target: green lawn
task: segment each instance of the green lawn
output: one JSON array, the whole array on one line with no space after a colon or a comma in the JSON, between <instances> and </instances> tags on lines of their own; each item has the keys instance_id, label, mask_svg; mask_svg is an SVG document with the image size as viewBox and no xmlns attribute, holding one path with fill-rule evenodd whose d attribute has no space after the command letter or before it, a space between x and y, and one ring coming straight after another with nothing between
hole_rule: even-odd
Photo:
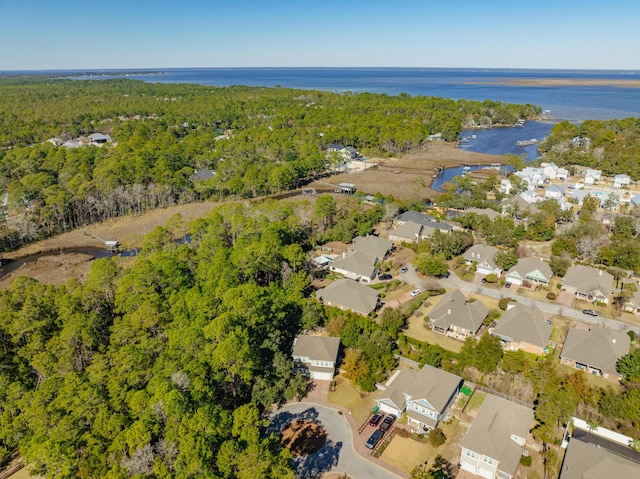
<instances>
[{"instance_id":1,"label":"green lawn","mask_svg":"<svg viewBox=\"0 0 640 479\"><path fill-rule=\"evenodd\" d=\"M328 392L327 402L346 407L351 413L357 425L359 425L364 422L373 410L378 392L362 392L355 388L348 379L338 375L335 379L336 385L336 390Z\"/></svg>"}]
</instances>

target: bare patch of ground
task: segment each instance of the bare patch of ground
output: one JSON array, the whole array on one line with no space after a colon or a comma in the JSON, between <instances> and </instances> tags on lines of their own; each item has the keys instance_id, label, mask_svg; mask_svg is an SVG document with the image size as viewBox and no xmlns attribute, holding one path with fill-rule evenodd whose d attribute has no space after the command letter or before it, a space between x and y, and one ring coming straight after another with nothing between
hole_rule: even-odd
<instances>
[{"instance_id":1,"label":"bare patch of ground","mask_svg":"<svg viewBox=\"0 0 640 479\"><path fill-rule=\"evenodd\" d=\"M283 445L291 450L292 454L299 456L303 456L315 453L321 449L326 442L327 434L323 426L317 423L310 421L294 421L281 431L281 440Z\"/></svg>"}]
</instances>

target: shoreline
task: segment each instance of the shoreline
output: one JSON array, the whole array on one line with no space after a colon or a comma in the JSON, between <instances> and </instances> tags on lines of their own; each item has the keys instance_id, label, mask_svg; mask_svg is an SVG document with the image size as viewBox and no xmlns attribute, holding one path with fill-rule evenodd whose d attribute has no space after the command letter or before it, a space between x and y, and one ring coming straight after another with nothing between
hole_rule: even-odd
<instances>
[{"instance_id":1,"label":"shoreline","mask_svg":"<svg viewBox=\"0 0 640 479\"><path fill-rule=\"evenodd\" d=\"M467 84L488 84L495 85L518 86L549 87L562 87L585 86L606 86L632 88L640 88L640 79L621 79L617 80L613 79L588 79L566 78L543 78L521 79L508 79L499 79L489 82L467 82Z\"/></svg>"}]
</instances>

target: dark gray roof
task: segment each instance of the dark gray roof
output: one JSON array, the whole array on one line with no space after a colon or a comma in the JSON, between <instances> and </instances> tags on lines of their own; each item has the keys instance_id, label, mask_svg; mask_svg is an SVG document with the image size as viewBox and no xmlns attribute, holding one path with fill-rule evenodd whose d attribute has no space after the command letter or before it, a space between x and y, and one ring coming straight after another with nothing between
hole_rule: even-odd
<instances>
[{"instance_id":1,"label":"dark gray roof","mask_svg":"<svg viewBox=\"0 0 640 479\"><path fill-rule=\"evenodd\" d=\"M375 274L376 257L367 254L359 251L356 251L341 257L336 257L331 264L331 268L341 269L358 275L370 278Z\"/></svg>"},{"instance_id":2,"label":"dark gray roof","mask_svg":"<svg viewBox=\"0 0 640 479\"><path fill-rule=\"evenodd\" d=\"M561 353L561 357L594 367L611 374L617 374L616 368L616 364L619 359L630 352L630 339L628 335L622 332L595 327L591 327L590 330L584 330L573 328L569 330Z\"/></svg>"},{"instance_id":3,"label":"dark gray roof","mask_svg":"<svg viewBox=\"0 0 640 479\"><path fill-rule=\"evenodd\" d=\"M542 348L546 347L552 332L552 325L547 323L544 319L544 314L534 305L530 306L528 305L519 304L506 310L502 317L495 328L492 334L505 338L510 338L512 341L519 342L523 341Z\"/></svg>"},{"instance_id":4,"label":"dark gray roof","mask_svg":"<svg viewBox=\"0 0 640 479\"><path fill-rule=\"evenodd\" d=\"M321 336L299 335L295 338L292 356L297 357L304 357L316 360L335 362L338 355L340 344L340 338Z\"/></svg>"},{"instance_id":5,"label":"dark gray roof","mask_svg":"<svg viewBox=\"0 0 640 479\"><path fill-rule=\"evenodd\" d=\"M403 223L409 221L420 224L424 226L434 222L433 218L425 214L418 212L414 210L409 210L397 216L394 221L398 223Z\"/></svg>"},{"instance_id":6,"label":"dark gray roof","mask_svg":"<svg viewBox=\"0 0 640 479\"><path fill-rule=\"evenodd\" d=\"M485 455L499 461L498 470L503 471L513 476L516 472L523 449L511 436L514 435L523 440L527 438L533 418L533 410L504 399L488 394L469 430L462 441L461 446L477 453Z\"/></svg>"},{"instance_id":7,"label":"dark gray roof","mask_svg":"<svg viewBox=\"0 0 640 479\"><path fill-rule=\"evenodd\" d=\"M195 170L194 174L191 176L191 180L194 181L201 181L206 180L212 178L216 175L216 172L212 170L204 168L204 169L199 170Z\"/></svg>"}]
</instances>

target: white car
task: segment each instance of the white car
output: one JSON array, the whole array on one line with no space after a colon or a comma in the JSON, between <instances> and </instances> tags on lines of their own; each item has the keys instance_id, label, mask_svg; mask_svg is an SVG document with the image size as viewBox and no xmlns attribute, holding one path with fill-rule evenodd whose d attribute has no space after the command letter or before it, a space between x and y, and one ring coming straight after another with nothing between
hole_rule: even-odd
<instances>
[{"instance_id":1,"label":"white car","mask_svg":"<svg viewBox=\"0 0 640 479\"><path fill-rule=\"evenodd\" d=\"M415 297L419 295L420 293L421 295L421 290L417 289L415 290L414 290L410 293L412 297Z\"/></svg>"}]
</instances>

